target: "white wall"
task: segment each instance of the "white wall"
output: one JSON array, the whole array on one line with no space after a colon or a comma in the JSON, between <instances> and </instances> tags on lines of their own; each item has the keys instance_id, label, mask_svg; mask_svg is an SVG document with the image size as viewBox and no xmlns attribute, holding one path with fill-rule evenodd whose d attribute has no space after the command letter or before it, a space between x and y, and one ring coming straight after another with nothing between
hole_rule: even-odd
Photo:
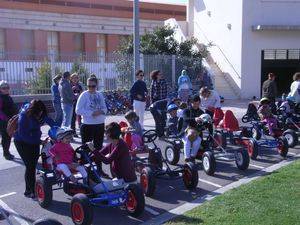
<instances>
[{"instance_id":1,"label":"white wall","mask_svg":"<svg viewBox=\"0 0 300 225\"><path fill-rule=\"evenodd\" d=\"M241 80L237 77L241 75L241 62L242 30L242 8L243 0L228 0L224 1L218 0L189 0L189 4L194 6L194 11L187 14L195 18L189 18L189 21L193 21L194 36L202 43L208 44L210 41L219 46L230 62L228 63L218 47L213 47L209 49L212 56L223 72L230 73L235 82L240 88ZM231 29L227 28L229 23L231 25Z\"/></svg>"},{"instance_id":2,"label":"white wall","mask_svg":"<svg viewBox=\"0 0 300 225\"><path fill-rule=\"evenodd\" d=\"M300 31L252 31L252 25L300 25L300 0L244 0L243 10L244 10L243 20L242 57L242 97L260 96L261 80L261 51L265 49L300 49Z\"/></svg>"}]
</instances>

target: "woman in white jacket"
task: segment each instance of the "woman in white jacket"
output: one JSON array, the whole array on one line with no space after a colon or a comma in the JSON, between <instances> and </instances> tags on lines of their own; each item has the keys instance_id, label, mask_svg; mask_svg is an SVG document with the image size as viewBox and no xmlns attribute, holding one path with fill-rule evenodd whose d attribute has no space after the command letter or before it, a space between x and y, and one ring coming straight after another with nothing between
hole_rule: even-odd
<instances>
[{"instance_id":1,"label":"woman in white jacket","mask_svg":"<svg viewBox=\"0 0 300 225\"><path fill-rule=\"evenodd\" d=\"M87 82L87 86L88 90L81 93L78 99L76 106L76 114L82 116L82 123L80 128L80 132L82 139L82 144L92 141L94 145L95 149L101 149L103 144L105 119L105 116L107 112L107 108L105 102L104 96L101 92L97 91L98 80L94 77L90 77Z\"/></svg>"},{"instance_id":2,"label":"woman in white jacket","mask_svg":"<svg viewBox=\"0 0 300 225\"><path fill-rule=\"evenodd\" d=\"M217 108L221 108L220 97L216 90L211 90L207 87L202 87L199 92L200 97L201 101L201 108L204 109L206 113L207 113L212 117L213 117L214 111Z\"/></svg>"},{"instance_id":3,"label":"woman in white jacket","mask_svg":"<svg viewBox=\"0 0 300 225\"><path fill-rule=\"evenodd\" d=\"M294 81L292 83L290 88L291 90L289 94L289 96L291 96L295 98L296 104L299 104L300 102L300 92L299 94L300 90L300 72L298 72L294 74L293 79Z\"/></svg>"}]
</instances>

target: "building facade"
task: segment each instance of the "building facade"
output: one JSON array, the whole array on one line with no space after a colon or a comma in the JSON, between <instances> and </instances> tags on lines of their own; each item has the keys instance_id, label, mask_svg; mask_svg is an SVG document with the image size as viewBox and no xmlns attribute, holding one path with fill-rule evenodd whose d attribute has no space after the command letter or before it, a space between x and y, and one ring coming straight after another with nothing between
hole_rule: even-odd
<instances>
[{"instance_id":1,"label":"building facade","mask_svg":"<svg viewBox=\"0 0 300 225\"><path fill-rule=\"evenodd\" d=\"M120 0L57 0L53 1L43 0L30 0L26 1L20 0L0 0L0 58L3 59L13 60L27 57L26 59L40 59L44 53L51 52L58 56L63 60L64 54L69 55L85 54L89 55L102 55L109 54L116 50L121 40L131 35L133 31L132 12L132 1ZM173 17L181 20L186 18L186 6L140 2L140 33L143 33L163 24L163 20Z\"/></svg>"},{"instance_id":2,"label":"building facade","mask_svg":"<svg viewBox=\"0 0 300 225\"><path fill-rule=\"evenodd\" d=\"M267 74L271 72L275 73L280 94L289 92L289 87L294 73L300 70L300 18L299 14L300 6L300 0L228 0L224 1L214 0L189 0L188 4L187 23L189 36L194 36L199 39L201 43L210 44L210 52L213 60L223 72L229 74L232 81L239 89L242 98L260 97L261 93L261 84L267 78Z\"/></svg>"}]
</instances>

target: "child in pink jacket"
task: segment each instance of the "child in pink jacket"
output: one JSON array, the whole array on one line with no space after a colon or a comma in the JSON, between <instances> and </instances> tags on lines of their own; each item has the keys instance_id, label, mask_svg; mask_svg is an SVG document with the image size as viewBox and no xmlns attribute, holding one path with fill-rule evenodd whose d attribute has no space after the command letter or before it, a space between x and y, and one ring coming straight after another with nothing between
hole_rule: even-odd
<instances>
[{"instance_id":1,"label":"child in pink jacket","mask_svg":"<svg viewBox=\"0 0 300 225\"><path fill-rule=\"evenodd\" d=\"M74 161L75 152L70 143L73 137L73 130L69 129L60 129L57 133L57 141L52 147L49 151L50 154L53 159L53 160L56 165L56 169L63 172L63 173L67 179L71 180L72 182L77 183L77 179L72 175L71 170L72 169L77 171L80 172L83 178L83 183L87 184L87 173L84 167L75 162Z\"/></svg>"}]
</instances>

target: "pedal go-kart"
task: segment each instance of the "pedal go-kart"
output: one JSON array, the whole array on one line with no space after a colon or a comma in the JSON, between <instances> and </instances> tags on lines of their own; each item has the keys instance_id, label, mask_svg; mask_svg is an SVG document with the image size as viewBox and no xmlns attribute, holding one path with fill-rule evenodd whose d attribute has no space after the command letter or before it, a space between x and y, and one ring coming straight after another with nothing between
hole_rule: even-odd
<instances>
[{"instance_id":1,"label":"pedal go-kart","mask_svg":"<svg viewBox=\"0 0 300 225\"><path fill-rule=\"evenodd\" d=\"M212 135L207 131L208 127L212 127L212 121L209 115L205 114L200 116L202 121L201 123L198 123L198 128L203 132L201 146L197 154L196 159L201 160L204 172L208 175L214 175L216 168L216 160L223 161L235 161L237 168L241 170L246 170L249 165L249 161L250 161L248 152L244 148L234 149L233 152L229 152L226 148L226 136L220 131L214 131ZM164 140L171 145L166 146L165 155L166 159L170 164L175 165L178 163L180 157L182 146L183 146L181 138L175 138L171 137Z\"/></svg>"},{"instance_id":2,"label":"pedal go-kart","mask_svg":"<svg viewBox=\"0 0 300 225\"><path fill-rule=\"evenodd\" d=\"M183 165L178 165L174 168L171 168L167 161L162 157L161 149L156 145L155 141L157 138L157 134L155 130L149 130L144 133L143 138L144 144L148 144L146 152L131 152L136 171L140 174L140 183L143 190L146 196L153 196L155 191L156 185L156 180L158 179L173 180L182 179L185 187L189 190L196 188L198 184L198 171L195 165L191 161ZM146 153L148 156L139 156ZM165 165L165 167L162 166Z\"/></svg>"},{"instance_id":3,"label":"pedal go-kart","mask_svg":"<svg viewBox=\"0 0 300 225\"><path fill-rule=\"evenodd\" d=\"M240 127L237 118L236 118L231 110L227 110L224 115L223 111L222 111L218 110L220 111L215 111L214 119L215 131L219 133L219 139L222 143L222 147L225 148L227 144L228 139L230 144L235 145L241 146L246 148L251 159L256 159L259 150L258 146L257 141L248 134L252 131L249 127ZM215 115L218 114L218 116Z\"/></svg>"},{"instance_id":4,"label":"pedal go-kart","mask_svg":"<svg viewBox=\"0 0 300 225\"><path fill-rule=\"evenodd\" d=\"M285 113L285 107L282 107L282 106L277 109L277 113L278 125L279 129L283 131L282 136L283 136L287 139L288 145L291 148L295 147L300 142L298 141L300 133L300 125L299 121L300 121L299 115L295 114L289 114Z\"/></svg>"},{"instance_id":5,"label":"pedal go-kart","mask_svg":"<svg viewBox=\"0 0 300 225\"><path fill-rule=\"evenodd\" d=\"M41 207L46 208L51 204L52 198L53 190L63 189L66 194L73 196L71 202L71 217L75 225L88 225L92 224L93 218L93 210L92 206L101 207L120 207L124 205L129 215L136 217L142 214L144 210L145 200L142 190L138 184L126 184L123 179L116 179L110 180L101 178L97 170L97 168L91 160L92 153L90 153L88 145L82 145L75 150L78 159L81 165L84 165L88 174L88 186L81 183L73 183L64 178L61 172L56 170L49 170L47 166L38 171L38 176L36 182L35 190L38 201ZM43 165L45 164L47 159L42 156ZM58 188L53 189L53 185L58 185Z\"/></svg>"},{"instance_id":6,"label":"pedal go-kart","mask_svg":"<svg viewBox=\"0 0 300 225\"><path fill-rule=\"evenodd\" d=\"M259 121L255 120L252 118L246 115L242 117L242 121L245 123L249 123L251 124L249 137L251 135L257 141L257 145L260 147L270 149L277 149L278 153L284 158L286 157L288 153L289 147L287 139L284 135L289 134L287 133L285 134L282 130L278 129L274 129L274 135L272 136L269 135L269 131L264 122Z\"/></svg>"}]
</instances>

